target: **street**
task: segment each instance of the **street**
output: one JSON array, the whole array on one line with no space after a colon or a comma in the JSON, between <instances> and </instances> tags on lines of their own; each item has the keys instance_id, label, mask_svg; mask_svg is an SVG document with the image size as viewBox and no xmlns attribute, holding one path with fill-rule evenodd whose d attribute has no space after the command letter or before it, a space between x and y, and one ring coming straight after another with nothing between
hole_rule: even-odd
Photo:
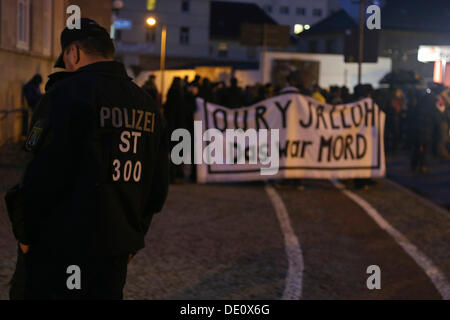
<instances>
[{"instance_id":1,"label":"street","mask_svg":"<svg viewBox=\"0 0 450 320\"><path fill-rule=\"evenodd\" d=\"M450 274L450 216L447 211L432 205L386 179L378 179L376 185L367 190L354 190L351 183L346 181L304 180L304 191L293 185L281 185L260 183L218 184L187 184L171 185L168 200L162 212L155 216L146 239L146 245L129 264L125 299L433 299L450 298L449 284ZM8 299L8 284L15 266L16 247L3 200L0 207L0 299ZM0 197L3 199L6 189L18 180L23 161L18 145L8 145L0 150ZM366 271L369 265L378 265L381 271L381 289L369 290L366 284L369 275Z\"/></svg>"}]
</instances>

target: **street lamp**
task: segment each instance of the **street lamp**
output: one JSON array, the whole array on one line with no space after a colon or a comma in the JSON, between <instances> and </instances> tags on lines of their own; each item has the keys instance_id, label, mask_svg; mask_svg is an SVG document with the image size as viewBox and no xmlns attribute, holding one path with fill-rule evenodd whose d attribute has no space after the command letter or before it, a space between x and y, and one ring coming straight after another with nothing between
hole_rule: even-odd
<instances>
[{"instance_id":1,"label":"street lamp","mask_svg":"<svg viewBox=\"0 0 450 320\"><path fill-rule=\"evenodd\" d=\"M147 18L146 22L149 27L153 27L155 26L157 21L156 20L154 17L150 17L148 18Z\"/></svg>"},{"instance_id":2,"label":"street lamp","mask_svg":"<svg viewBox=\"0 0 450 320\"><path fill-rule=\"evenodd\" d=\"M161 104L163 103L164 87L164 78L165 66L166 44L166 33L167 33L165 24L160 24L162 25L161 38L161 43L160 64L160 73L161 77L160 81L161 97ZM146 19L146 23L149 28L154 28L157 24L157 19L151 16Z\"/></svg>"}]
</instances>

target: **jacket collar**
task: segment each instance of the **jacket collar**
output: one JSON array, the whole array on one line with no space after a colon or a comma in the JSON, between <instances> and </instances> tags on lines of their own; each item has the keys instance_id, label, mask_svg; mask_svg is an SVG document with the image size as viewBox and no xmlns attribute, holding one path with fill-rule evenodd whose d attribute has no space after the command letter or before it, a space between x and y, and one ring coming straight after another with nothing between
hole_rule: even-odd
<instances>
[{"instance_id":1,"label":"jacket collar","mask_svg":"<svg viewBox=\"0 0 450 320\"><path fill-rule=\"evenodd\" d=\"M127 74L127 73L123 64L119 62L113 61L106 61L102 62L98 62L91 64L85 66L80 68L76 71L73 73L91 72L100 73L112 76L124 77L130 79L131 79Z\"/></svg>"}]
</instances>

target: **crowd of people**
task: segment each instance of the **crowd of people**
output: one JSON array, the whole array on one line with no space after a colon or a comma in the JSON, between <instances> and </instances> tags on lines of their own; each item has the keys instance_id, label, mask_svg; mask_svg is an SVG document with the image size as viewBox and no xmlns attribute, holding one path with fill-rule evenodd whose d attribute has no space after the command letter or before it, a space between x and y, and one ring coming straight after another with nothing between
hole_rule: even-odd
<instances>
[{"instance_id":1,"label":"crowd of people","mask_svg":"<svg viewBox=\"0 0 450 320\"><path fill-rule=\"evenodd\" d=\"M321 88L317 84L306 87L299 84L294 76L290 75L286 79L286 85L281 88L269 83L264 84L258 83L252 86L240 87L236 78L232 78L227 86L223 81L213 82L206 78L195 77L194 81L188 81L187 76L183 79L175 77L169 90L165 102L161 107L168 123L170 132L178 127L193 130L193 118L196 107L195 97L200 97L210 102L230 108L238 108L252 105L258 102L286 92L296 92L310 96L321 102L335 105L356 101L370 96L386 114L385 143L387 154L393 154L402 150L411 150L411 170L425 173L429 171L427 156L432 154L441 159L450 160L450 155L448 151L450 108L450 89L441 85L433 84L427 89L420 89L416 87L394 86L387 88L374 89L371 85L358 85L353 88L353 94L347 86L332 86L327 89ZM152 74L142 87L157 101L162 101L155 83L155 78ZM182 167L174 165L172 169L173 180L183 179L183 172ZM191 171L190 179L195 180L195 167Z\"/></svg>"}]
</instances>

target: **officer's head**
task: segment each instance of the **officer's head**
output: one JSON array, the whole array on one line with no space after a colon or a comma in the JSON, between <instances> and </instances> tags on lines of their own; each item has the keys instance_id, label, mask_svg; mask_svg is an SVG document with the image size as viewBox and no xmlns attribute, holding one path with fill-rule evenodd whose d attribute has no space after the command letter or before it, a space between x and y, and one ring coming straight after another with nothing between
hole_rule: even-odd
<instances>
[{"instance_id":1,"label":"officer's head","mask_svg":"<svg viewBox=\"0 0 450 320\"><path fill-rule=\"evenodd\" d=\"M85 18L81 18L80 29L69 29L66 27L61 34L61 42L62 52L55 64L54 67L63 68L69 71L74 71L83 66L96 62L108 60L112 60L115 52L115 47L107 31L93 20Z\"/></svg>"}]
</instances>

